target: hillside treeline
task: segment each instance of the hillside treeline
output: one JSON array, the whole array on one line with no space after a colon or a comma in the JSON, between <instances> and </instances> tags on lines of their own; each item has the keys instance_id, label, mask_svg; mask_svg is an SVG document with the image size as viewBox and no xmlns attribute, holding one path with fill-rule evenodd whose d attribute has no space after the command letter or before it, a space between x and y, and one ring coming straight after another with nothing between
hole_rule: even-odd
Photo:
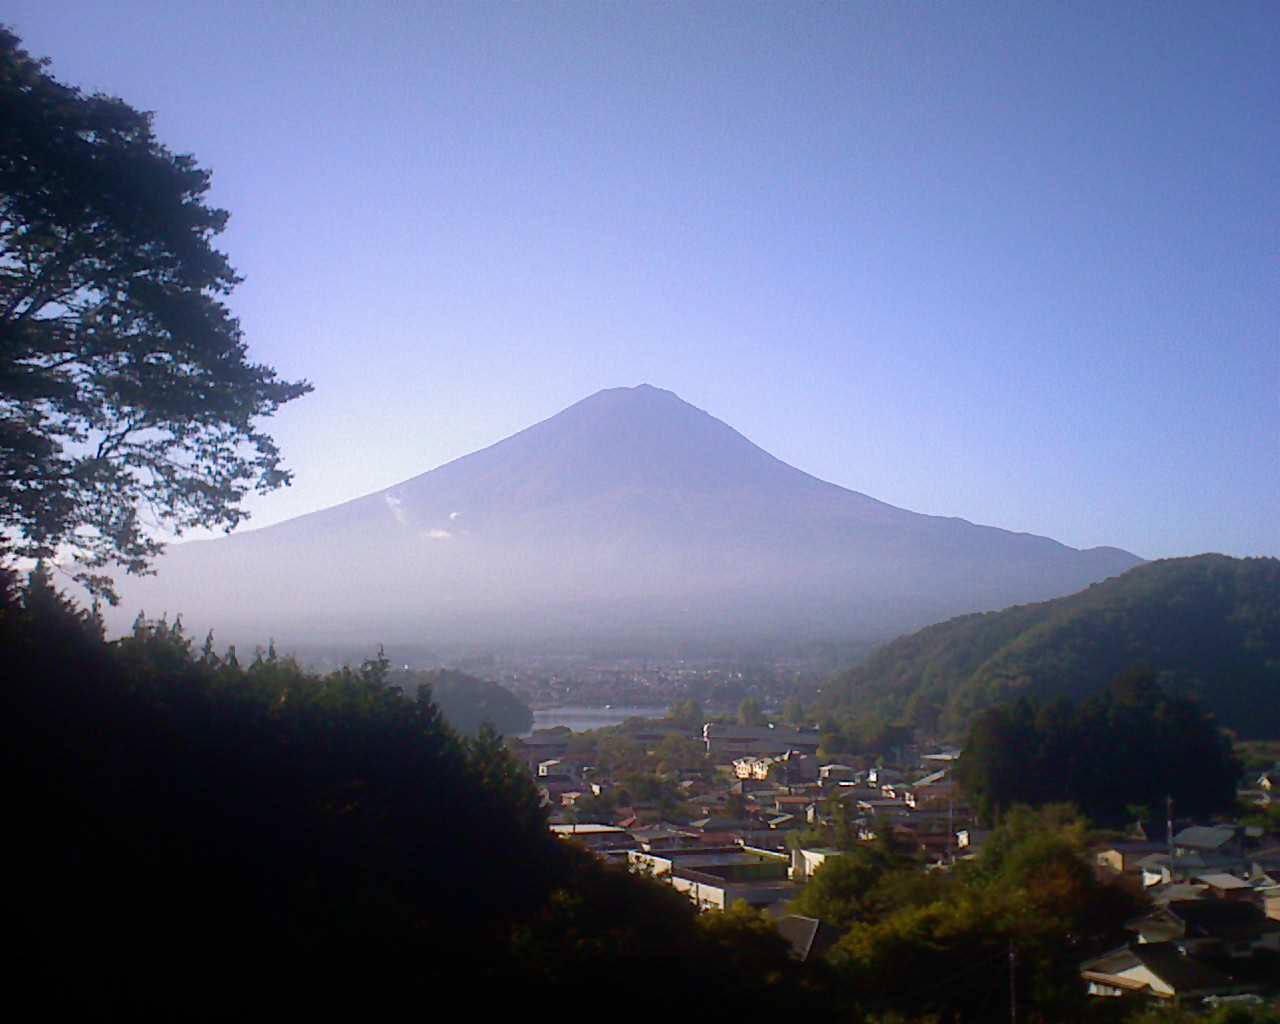
<instances>
[{"instance_id":1,"label":"hillside treeline","mask_svg":"<svg viewBox=\"0 0 1280 1024\"><path fill-rule=\"evenodd\" d=\"M1062 698L1042 704L1022 698L982 713L973 723L955 774L978 814L990 821L1017 804L1034 806L1070 802L1095 822L1115 824L1162 815L1169 798L1179 815L1201 818L1232 812L1236 805L1236 788L1242 771L1230 740L1196 701L1166 695L1151 672L1137 669L1118 677L1105 692L1079 703Z\"/></svg>"},{"instance_id":2,"label":"hillside treeline","mask_svg":"<svg viewBox=\"0 0 1280 1024\"><path fill-rule=\"evenodd\" d=\"M864 733L874 734L887 722L962 737L977 715L989 708L1024 696L1045 703L1061 696L1080 701L1103 691L1110 682L1138 663L1150 669L1168 694L1195 698L1225 726L1244 738L1280 736L1280 559L1203 555L1148 563L1069 597L950 620L886 644L860 665L836 678L823 689L823 707L855 741Z\"/></svg>"},{"instance_id":3,"label":"hillside treeline","mask_svg":"<svg viewBox=\"0 0 1280 1024\"><path fill-rule=\"evenodd\" d=\"M412 1000L421 1010L460 996L477 1012L508 1010L573 994L587 999L629 990L628 1005L640 1012L677 1000L695 1010L804 1005L807 988L779 937L751 914L698 920L690 901L665 886L612 870L550 836L532 781L490 729L464 739L445 723L425 686L411 700L389 682L382 659L319 678L267 650L250 659L192 644L178 624L140 621L128 638L106 644L94 619L67 603L38 572L23 589L7 574L0 589L0 653L5 665L3 724L12 927L20 951L9 967L48 1012L86 1010L98 1015L202 1016L225 1012L367 1010ZM661 990L637 981L662 975Z\"/></svg>"}]
</instances>

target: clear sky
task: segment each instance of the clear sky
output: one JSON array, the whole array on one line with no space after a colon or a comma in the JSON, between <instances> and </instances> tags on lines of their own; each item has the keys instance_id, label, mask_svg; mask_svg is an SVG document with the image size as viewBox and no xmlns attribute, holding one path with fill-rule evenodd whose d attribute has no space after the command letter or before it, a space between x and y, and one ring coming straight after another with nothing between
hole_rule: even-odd
<instances>
[{"instance_id":1,"label":"clear sky","mask_svg":"<svg viewBox=\"0 0 1280 1024\"><path fill-rule=\"evenodd\" d=\"M385 487L508 435L603 387L647 382L673 390L796 467L903 507L1052 536L1074 546L1114 544L1149 558L1202 552L1280 555L1280 3L485 3L85 2L9 0L1 16L60 79L153 110L159 138L214 171L212 201L233 213L220 244L246 279L232 299L255 358L317 386L271 425L298 477L290 490L254 502L257 526Z\"/></svg>"}]
</instances>

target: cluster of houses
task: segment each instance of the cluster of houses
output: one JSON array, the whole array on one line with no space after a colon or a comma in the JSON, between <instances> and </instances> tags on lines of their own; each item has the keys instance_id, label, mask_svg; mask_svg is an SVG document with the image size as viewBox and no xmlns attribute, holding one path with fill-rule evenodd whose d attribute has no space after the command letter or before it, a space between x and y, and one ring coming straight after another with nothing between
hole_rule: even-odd
<instances>
[{"instance_id":1,"label":"cluster of houses","mask_svg":"<svg viewBox=\"0 0 1280 1024\"><path fill-rule=\"evenodd\" d=\"M819 734L814 730L707 723L700 734L684 734L658 723L631 736L640 745L655 746L672 733L702 742L708 764L717 769L710 781L705 770L691 771L679 783L682 804L689 812L676 827L689 845L744 845L784 853L795 844L788 841L790 833L827 826L839 819L859 840L874 840L885 832L896 848L942 865L980 836L949 775L959 750L907 751L896 766L859 767L818 761ZM614 787L616 783L580 758L571 758L566 734L537 734L522 741L520 752L527 760L554 825L591 824L612 825L631 830L658 823L664 817L657 801L629 800L604 817L585 818L579 810Z\"/></svg>"},{"instance_id":2,"label":"cluster of houses","mask_svg":"<svg viewBox=\"0 0 1280 1024\"><path fill-rule=\"evenodd\" d=\"M1150 901L1151 911L1126 925L1132 937L1126 944L1081 964L1081 973L1092 995L1105 998L1141 995L1166 1000L1252 1000L1280 988L1280 837L1236 824L1186 825L1178 830L1169 822L1163 839L1149 840L1137 835L1133 841L1111 844L1095 852L1099 870L1126 877L1134 887L1140 886Z\"/></svg>"},{"instance_id":3,"label":"cluster of houses","mask_svg":"<svg viewBox=\"0 0 1280 1024\"><path fill-rule=\"evenodd\" d=\"M847 830L846 838L884 841L917 858L923 870L940 870L977 852L988 833L978 828L951 776L959 749L909 750L892 765L861 766L819 762L816 731L710 723L700 735L709 763L716 766L715 781L685 781L686 806L701 813L677 823L662 820L657 806L639 802L614 808L608 820L586 820L574 810L583 795L603 793L611 783L568 755L564 736L531 739L523 750L550 811L553 830L635 870L665 881L703 909L724 910L742 901L772 916L800 959L822 955L840 936L826 923L788 913L787 907L817 870L841 851L788 839L819 828ZM1131 941L1080 966L1090 993L1100 998L1136 996L1168 1000L1249 1000L1280 989L1280 837L1236 824L1169 823L1159 839L1142 833L1096 850L1096 869L1146 893L1153 910L1130 924ZM1261 804L1280 795L1280 767L1260 777L1247 794ZM671 731L655 727L652 735L636 734L637 743L656 743Z\"/></svg>"},{"instance_id":4,"label":"cluster of houses","mask_svg":"<svg viewBox=\"0 0 1280 1024\"><path fill-rule=\"evenodd\" d=\"M613 782L570 753L566 734L535 734L519 748L549 809L552 831L589 847L602 857L627 863L631 869L665 881L704 909L727 909L740 901L771 914L799 957L819 956L839 937L828 924L786 913L813 872L840 851L798 844L790 837L840 822L856 839L873 840L882 834L899 849L936 866L972 852L979 836L948 775L959 750L909 751L896 766L857 767L818 760L819 734L813 730L707 723L700 734L680 734L702 742L708 764L715 766L714 781L707 782L705 769L682 783L685 807L696 813L677 823L663 820L658 805L637 800L614 808L605 820L589 820L577 811L588 796L601 796ZM674 730L658 725L631 733L637 744L655 746Z\"/></svg>"}]
</instances>

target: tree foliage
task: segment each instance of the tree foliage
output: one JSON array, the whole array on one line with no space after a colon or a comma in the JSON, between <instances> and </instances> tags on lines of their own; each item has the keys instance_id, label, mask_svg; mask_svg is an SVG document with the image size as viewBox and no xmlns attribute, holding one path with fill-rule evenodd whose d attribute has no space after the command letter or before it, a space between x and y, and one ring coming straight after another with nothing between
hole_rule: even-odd
<instances>
[{"instance_id":1,"label":"tree foliage","mask_svg":"<svg viewBox=\"0 0 1280 1024\"><path fill-rule=\"evenodd\" d=\"M1128 1018L1125 1024L1280 1024L1280 1006L1273 1005L1269 1006L1224 1005L1207 1013L1200 1009L1180 1006L1164 1006L1149 1008Z\"/></svg>"},{"instance_id":2,"label":"tree foliage","mask_svg":"<svg viewBox=\"0 0 1280 1024\"><path fill-rule=\"evenodd\" d=\"M808 716L803 701L798 697L790 697L784 702L782 713L782 719L786 724L797 727L802 727L808 724Z\"/></svg>"},{"instance_id":3,"label":"tree foliage","mask_svg":"<svg viewBox=\"0 0 1280 1024\"><path fill-rule=\"evenodd\" d=\"M747 697L740 702L738 713L738 723L743 726L761 727L767 724L767 719L758 700L753 697Z\"/></svg>"},{"instance_id":4,"label":"tree foliage","mask_svg":"<svg viewBox=\"0 0 1280 1024\"><path fill-rule=\"evenodd\" d=\"M499 733L516 734L527 732L533 724L533 715L527 704L513 693L495 682L484 680L457 670L437 669L429 671L400 671L389 674L390 681L404 689L406 693L418 694L436 705L453 728L464 735L475 736L486 723Z\"/></svg>"},{"instance_id":5,"label":"tree foliage","mask_svg":"<svg viewBox=\"0 0 1280 1024\"><path fill-rule=\"evenodd\" d=\"M406 697L381 656L324 676L311 676L268 644L245 666L212 643L194 645L179 621L139 619L131 636L108 645L93 619L55 591L42 567L20 588L11 574L0 574L0 653L7 670L0 692L0 744L8 787L9 866L22 881L7 906L22 945L9 961L47 1006L117 1016L158 1017L199 991L202 1013L278 1001L292 1010L333 1011L336 999L355 999L362 1014L382 1000L483 996L485 1008L513 1015L533 998L590 992L609 997L677 961L680 973L627 999L654 1012L672 998L686 1006L784 1009L803 997L796 966L770 924L749 911L700 922L689 899L669 887L611 869L549 833L532 779L488 727L465 739L449 728L425 688ZM65 984L67 925L95 954L77 968L77 985Z\"/></svg>"},{"instance_id":6,"label":"tree foliage","mask_svg":"<svg viewBox=\"0 0 1280 1024\"><path fill-rule=\"evenodd\" d=\"M276 446L255 422L311 389L305 382L284 382L271 368L249 362L240 328L224 301L240 279L211 241L226 226L227 212L205 205L211 175L187 155L174 155L154 137L150 117L118 99L87 94L56 81L11 32L0 29L0 543L10 556L74 555L85 568L81 578L109 595L110 583L99 570L114 562L140 572L160 549L152 526L179 532L198 526L234 528L246 515L240 502L253 489L268 491L289 482Z\"/></svg>"},{"instance_id":7,"label":"tree foliage","mask_svg":"<svg viewBox=\"0 0 1280 1024\"><path fill-rule=\"evenodd\" d=\"M707 756L704 744L696 740L674 733L670 733L663 737L654 751L658 770L666 774L687 773L707 769Z\"/></svg>"},{"instance_id":8,"label":"tree foliage","mask_svg":"<svg viewBox=\"0 0 1280 1024\"><path fill-rule=\"evenodd\" d=\"M1204 555L1148 563L1068 597L953 619L886 644L864 661L823 688L827 711L845 719L875 713L885 720L936 728L960 738L983 710L1024 696L1044 703L1060 696L1079 701L1095 695L1136 662L1150 667L1167 693L1195 697L1227 727L1244 737L1275 737L1280 726L1280 559Z\"/></svg>"},{"instance_id":9,"label":"tree foliage","mask_svg":"<svg viewBox=\"0 0 1280 1024\"><path fill-rule=\"evenodd\" d=\"M683 729L700 732L703 728L704 718L702 706L697 700L691 698L673 703L668 710L667 717L673 724Z\"/></svg>"},{"instance_id":10,"label":"tree foliage","mask_svg":"<svg viewBox=\"0 0 1280 1024\"><path fill-rule=\"evenodd\" d=\"M890 859L870 848L861 848L826 860L792 905L793 912L822 919L846 931L857 922L878 919L881 911L874 894L877 884L892 866Z\"/></svg>"},{"instance_id":11,"label":"tree foliage","mask_svg":"<svg viewBox=\"0 0 1280 1024\"><path fill-rule=\"evenodd\" d=\"M960 867L948 877L934 876L924 885L897 886L897 880L920 879L920 874L889 870L874 880L862 898L866 904L831 956L867 1010L903 1014L909 1019L941 1019L955 1022L1008 1020L1009 952L1015 952L1014 979L1023 1021L1085 1020L1084 990L1077 972L1077 962L1113 944L1124 921L1141 908L1130 893L1099 882L1087 864L1079 821L1055 808L1043 813L1022 810L992 835L990 850L975 867Z\"/></svg>"},{"instance_id":12,"label":"tree foliage","mask_svg":"<svg viewBox=\"0 0 1280 1024\"><path fill-rule=\"evenodd\" d=\"M1104 694L1077 704L1062 699L1040 706L1024 699L985 712L974 722L956 771L957 779L987 819L1017 803L1035 805L1066 802L1075 804L1091 818L1105 823L1124 823L1134 802L1161 808L1169 795L1182 813L1201 816L1233 810L1240 767L1228 738L1196 702L1166 694L1149 671L1138 669L1120 676Z\"/></svg>"}]
</instances>

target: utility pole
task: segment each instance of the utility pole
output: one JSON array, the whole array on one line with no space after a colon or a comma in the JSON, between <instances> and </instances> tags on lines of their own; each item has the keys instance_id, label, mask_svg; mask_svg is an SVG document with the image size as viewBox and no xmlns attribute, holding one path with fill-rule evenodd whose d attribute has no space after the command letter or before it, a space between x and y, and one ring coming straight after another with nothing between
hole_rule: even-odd
<instances>
[{"instance_id":1,"label":"utility pole","mask_svg":"<svg viewBox=\"0 0 1280 1024\"><path fill-rule=\"evenodd\" d=\"M1009 963L1009 996L1010 1018L1011 1024L1017 1024L1016 981L1016 952L1011 938L1009 945L1008 957Z\"/></svg>"},{"instance_id":2,"label":"utility pole","mask_svg":"<svg viewBox=\"0 0 1280 1024\"><path fill-rule=\"evenodd\" d=\"M954 797L952 789L954 785L954 780L948 779L948 829L947 854L949 863L955 864L955 856L954 843L955 839L954 820Z\"/></svg>"}]
</instances>

